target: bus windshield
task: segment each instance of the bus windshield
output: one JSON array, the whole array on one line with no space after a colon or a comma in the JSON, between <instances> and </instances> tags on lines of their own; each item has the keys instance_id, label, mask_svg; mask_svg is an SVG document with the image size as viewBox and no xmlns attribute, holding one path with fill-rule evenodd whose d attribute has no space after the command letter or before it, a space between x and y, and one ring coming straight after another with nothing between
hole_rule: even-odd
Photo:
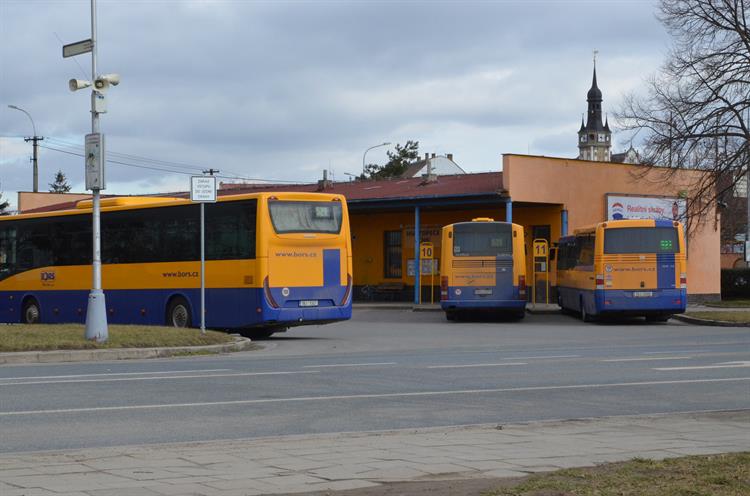
<instances>
[{"instance_id":1,"label":"bus windshield","mask_svg":"<svg viewBox=\"0 0 750 496\"><path fill-rule=\"evenodd\" d=\"M676 227L633 227L629 228L619 228L605 229L604 244L604 254L624 254L643 253L647 254L656 253L679 253L678 233Z\"/></svg>"},{"instance_id":2,"label":"bus windshield","mask_svg":"<svg viewBox=\"0 0 750 496\"><path fill-rule=\"evenodd\" d=\"M268 202L270 214L274 229L277 234L302 233L319 233L336 234L340 233L342 224L342 206L340 202L323 202L283 201L273 200Z\"/></svg>"},{"instance_id":3,"label":"bus windshield","mask_svg":"<svg viewBox=\"0 0 750 496\"><path fill-rule=\"evenodd\" d=\"M484 223L476 222L455 224L453 230L453 256L486 256L493 257L503 255L512 255L512 224L494 223Z\"/></svg>"}]
</instances>

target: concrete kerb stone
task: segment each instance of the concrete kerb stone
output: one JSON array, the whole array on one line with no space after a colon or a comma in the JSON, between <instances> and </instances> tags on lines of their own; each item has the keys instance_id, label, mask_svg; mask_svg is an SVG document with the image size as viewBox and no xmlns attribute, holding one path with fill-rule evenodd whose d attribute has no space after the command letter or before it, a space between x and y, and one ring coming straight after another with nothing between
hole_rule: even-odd
<instances>
[{"instance_id":1,"label":"concrete kerb stone","mask_svg":"<svg viewBox=\"0 0 750 496\"><path fill-rule=\"evenodd\" d=\"M724 321L709 319L704 319L682 314L673 315L672 318L682 322L696 325L726 327L750 327L750 323L736 322Z\"/></svg>"},{"instance_id":2,"label":"concrete kerb stone","mask_svg":"<svg viewBox=\"0 0 750 496\"><path fill-rule=\"evenodd\" d=\"M201 353L217 354L253 350L261 347L249 339L241 336L234 336L233 342L214 345L149 348L128 348L81 350L67 350L16 352L0 353L0 364L50 363L94 361L104 361L134 359L163 358L182 354Z\"/></svg>"}]
</instances>

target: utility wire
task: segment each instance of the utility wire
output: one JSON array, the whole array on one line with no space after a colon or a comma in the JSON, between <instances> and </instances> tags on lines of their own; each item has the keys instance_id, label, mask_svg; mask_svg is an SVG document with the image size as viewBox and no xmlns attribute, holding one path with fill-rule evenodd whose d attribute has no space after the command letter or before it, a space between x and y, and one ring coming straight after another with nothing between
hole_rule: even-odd
<instances>
[{"instance_id":1,"label":"utility wire","mask_svg":"<svg viewBox=\"0 0 750 496\"><path fill-rule=\"evenodd\" d=\"M120 165L170 173L189 175L195 175L195 173L182 170L170 169L166 168L133 163L110 159L106 159L106 162ZM215 177L223 179L255 181L262 181L268 183L305 184L305 182L297 181L281 180L262 178L255 178L237 175L216 175ZM67 154L82 157L86 156L82 152L66 150L43 145L38 145L42 148ZM114 154L112 151L107 154ZM61 145L64 146L73 146L71 145ZM204 168L201 168L201 173ZM179 167L176 165L173 167Z\"/></svg>"}]
</instances>

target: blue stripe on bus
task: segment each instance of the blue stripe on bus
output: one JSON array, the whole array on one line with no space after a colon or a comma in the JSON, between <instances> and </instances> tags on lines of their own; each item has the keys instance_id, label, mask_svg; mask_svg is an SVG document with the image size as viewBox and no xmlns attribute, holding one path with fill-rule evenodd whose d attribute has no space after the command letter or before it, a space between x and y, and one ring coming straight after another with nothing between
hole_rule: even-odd
<instances>
[{"instance_id":1,"label":"blue stripe on bus","mask_svg":"<svg viewBox=\"0 0 750 496\"><path fill-rule=\"evenodd\" d=\"M323 276L324 286L334 286L338 287L341 286L340 254L340 249L323 249Z\"/></svg>"},{"instance_id":2,"label":"blue stripe on bus","mask_svg":"<svg viewBox=\"0 0 750 496\"><path fill-rule=\"evenodd\" d=\"M674 227L674 223L672 220L660 219L659 220L655 220L655 227Z\"/></svg>"},{"instance_id":3,"label":"blue stripe on bus","mask_svg":"<svg viewBox=\"0 0 750 496\"><path fill-rule=\"evenodd\" d=\"M290 288L292 295L302 299L318 299L321 306L308 308L299 307L299 300L287 302L291 307L274 309L266 301L262 288L206 288L206 325L211 328L235 328L261 325L268 322L291 325L310 322L342 320L351 318L351 305L337 306L343 297L346 287L340 285L333 288ZM114 324L166 325L166 307L170 297L177 296L185 298L190 306L193 327L200 325L200 290L195 288L184 289L134 290L105 290L105 294L108 322ZM22 303L26 297L33 297L39 302L41 322L46 323L84 323L88 301L89 290L67 291L48 290L35 292L0 291L0 321L14 323L21 322Z\"/></svg>"},{"instance_id":4,"label":"blue stripe on bus","mask_svg":"<svg viewBox=\"0 0 750 496\"><path fill-rule=\"evenodd\" d=\"M657 258L656 262L657 266L657 289L671 289L675 288L676 280L676 276L675 272L676 268L675 261L675 253L667 253L663 254L657 254Z\"/></svg>"}]
</instances>

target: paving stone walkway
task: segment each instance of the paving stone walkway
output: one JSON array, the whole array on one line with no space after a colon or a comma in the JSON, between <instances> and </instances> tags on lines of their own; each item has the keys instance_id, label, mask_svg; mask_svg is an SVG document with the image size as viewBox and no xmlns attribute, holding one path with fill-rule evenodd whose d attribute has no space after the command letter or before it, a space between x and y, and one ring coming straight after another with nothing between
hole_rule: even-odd
<instances>
[{"instance_id":1,"label":"paving stone walkway","mask_svg":"<svg viewBox=\"0 0 750 496\"><path fill-rule=\"evenodd\" d=\"M0 493L4 496L194 495L243 496L365 488L386 482L481 478L516 477L536 472L625 460L637 457L660 459L677 456L750 450L750 411L624 417L497 426L489 425L380 432L262 438L257 439L90 449L0 455Z\"/></svg>"}]
</instances>

